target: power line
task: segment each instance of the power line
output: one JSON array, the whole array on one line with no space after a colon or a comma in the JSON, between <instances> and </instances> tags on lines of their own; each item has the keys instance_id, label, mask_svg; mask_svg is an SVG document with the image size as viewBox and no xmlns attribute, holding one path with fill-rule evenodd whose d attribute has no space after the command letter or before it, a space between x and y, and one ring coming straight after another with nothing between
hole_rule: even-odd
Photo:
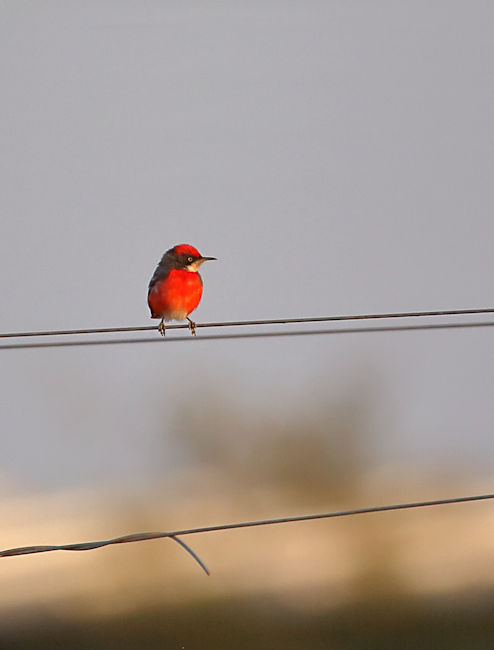
<instances>
[{"instance_id":1,"label":"power line","mask_svg":"<svg viewBox=\"0 0 494 650\"><path fill-rule=\"evenodd\" d=\"M248 333L230 334L217 334L199 337L189 336L142 338L87 340L77 341L73 340L42 343L24 343L4 344L0 345L0 350L17 349L29 349L115 345L147 343L156 343L167 344L185 342L200 342L219 340L252 339L303 336L349 334L360 334L413 331L459 329L483 328L494 327L494 321L480 321L469 323L447 323L435 324L371 327L338 328L319 330L304 330Z\"/></svg>"},{"instance_id":2,"label":"power line","mask_svg":"<svg viewBox=\"0 0 494 650\"><path fill-rule=\"evenodd\" d=\"M295 324L299 324L361 320L429 317L492 314L494 313L494 308L482 308L478 309L468 309L398 312L349 315L339 315L320 317L303 317L295 318L213 322L196 324L196 328L211 328L245 326ZM41 337L46 336L79 335L115 333L126 333L158 330L156 325L148 326L109 327L101 328L54 330L0 333L0 338ZM189 329L189 324L166 325L166 330L177 329Z\"/></svg>"},{"instance_id":3,"label":"power line","mask_svg":"<svg viewBox=\"0 0 494 650\"><path fill-rule=\"evenodd\" d=\"M183 536L211 532L215 532L280 524L311 521L317 520L383 512L411 509L494 499L494 494L483 494L481 495L460 497L413 502L336 511L324 513L294 516L208 526L178 530L171 532L151 532L132 534L106 540L58 545L45 545L18 547L0 551L0 557L8 557L57 551L83 551L92 550L106 546L165 538L170 538L178 543L191 554L205 572L209 575L209 571L194 551L179 538Z\"/></svg>"}]
</instances>

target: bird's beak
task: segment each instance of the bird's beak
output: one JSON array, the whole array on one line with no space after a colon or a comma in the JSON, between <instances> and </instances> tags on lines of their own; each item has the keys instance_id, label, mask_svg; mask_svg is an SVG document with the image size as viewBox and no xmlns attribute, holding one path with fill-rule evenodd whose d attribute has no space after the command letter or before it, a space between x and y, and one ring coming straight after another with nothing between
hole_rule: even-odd
<instances>
[{"instance_id":1,"label":"bird's beak","mask_svg":"<svg viewBox=\"0 0 494 650\"><path fill-rule=\"evenodd\" d=\"M190 271L196 272L203 262L211 260L216 260L216 258L212 257L201 257L197 259L186 268Z\"/></svg>"},{"instance_id":2,"label":"bird's beak","mask_svg":"<svg viewBox=\"0 0 494 650\"><path fill-rule=\"evenodd\" d=\"M203 257L201 256L193 265L197 268L199 268L200 264L201 266L203 262L212 260L216 260L218 258L210 257Z\"/></svg>"}]
</instances>

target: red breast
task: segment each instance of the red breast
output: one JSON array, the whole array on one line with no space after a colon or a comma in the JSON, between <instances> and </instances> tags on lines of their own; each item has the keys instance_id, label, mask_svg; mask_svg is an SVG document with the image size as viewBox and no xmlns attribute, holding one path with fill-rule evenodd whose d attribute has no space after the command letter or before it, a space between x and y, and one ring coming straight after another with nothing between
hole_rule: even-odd
<instances>
[{"instance_id":1,"label":"red breast","mask_svg":"<svg viewBox=\"0 0 494 650\"><path fill-rule=\"evenodd\" d=\"M199 273L180 269L171 269L163 279L155 284L148 297L148 302L152 313L151 318L164 318L167 320L184 320L199 304L202 294L202 280Z\"/></svg>"}]
</instances>

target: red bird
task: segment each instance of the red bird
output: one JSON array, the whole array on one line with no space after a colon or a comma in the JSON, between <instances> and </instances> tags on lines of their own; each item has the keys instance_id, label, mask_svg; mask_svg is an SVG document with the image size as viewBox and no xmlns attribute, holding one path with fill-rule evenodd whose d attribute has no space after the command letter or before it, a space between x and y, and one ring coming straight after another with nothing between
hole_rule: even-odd
<instances>
[{"instance_id":1,"label":"red bird","mask_svg":"<svg viewBox=\"0 0 494 650\"><path fill-rule=\"evenodd\" d=\"M155 271L149 284L148 295L148 302L151 312L151 318L162 318L158 328L161 334L165 335L165 320L188 320L191 333L196 335L196 324L189 318L189 314L196 309L201 299L203 287L202 279L198 271L199 268L204 261L217 259L213 257L203 257L193 246L186 244L181 244L175 246L164 253Z\"/></svg>"}]
</instances>

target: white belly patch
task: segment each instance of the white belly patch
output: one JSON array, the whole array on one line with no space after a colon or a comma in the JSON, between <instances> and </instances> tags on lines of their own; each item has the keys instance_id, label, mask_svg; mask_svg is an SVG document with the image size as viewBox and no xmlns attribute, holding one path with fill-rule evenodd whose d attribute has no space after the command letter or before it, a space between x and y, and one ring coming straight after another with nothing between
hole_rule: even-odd
<instances>
[{"instance_id":1,"label":"white belly patch","mask_svg":"<svg viewBox=\"0 0 494 650\"><path fill-rule=\"evenodd\" d=\"M165 314L165 320L175 320L179 321L184 320L187 318L187 312L183 310L175 310Z\"/></svg>"}]
</instances>

